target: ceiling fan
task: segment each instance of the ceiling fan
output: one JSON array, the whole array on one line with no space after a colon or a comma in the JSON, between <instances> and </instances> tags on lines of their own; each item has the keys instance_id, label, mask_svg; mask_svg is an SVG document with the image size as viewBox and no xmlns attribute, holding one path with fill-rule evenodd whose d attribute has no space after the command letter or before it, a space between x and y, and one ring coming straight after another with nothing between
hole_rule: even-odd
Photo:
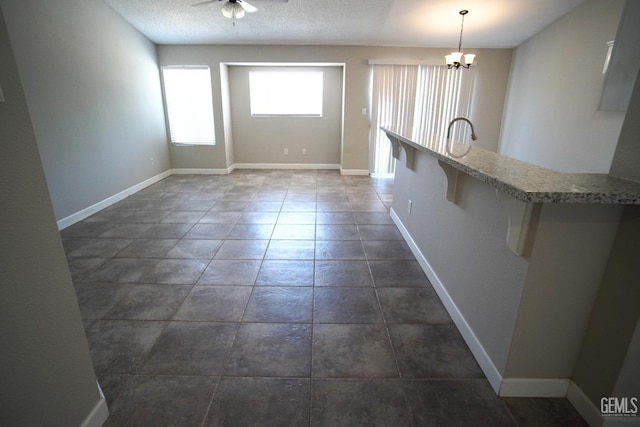
<instances>
[{"instance_id":1,"label":"ceiling fan","mask_svg":"<svg viewBox=\"0 0 640 427\"><path fill-rule=\"evenodd\" d=\"M233 20L233 24L235 27L235 20L244 17L246 13L254 13L259 9L244 0L224 0L225 4L223 6L221 12L224 17L229 18ZM209 0L194 4L194 6L200 6L221 1L223 0ZM264 1L281 2L285 3L289 0L261 0Z\"/></svg>"}]
</instances>

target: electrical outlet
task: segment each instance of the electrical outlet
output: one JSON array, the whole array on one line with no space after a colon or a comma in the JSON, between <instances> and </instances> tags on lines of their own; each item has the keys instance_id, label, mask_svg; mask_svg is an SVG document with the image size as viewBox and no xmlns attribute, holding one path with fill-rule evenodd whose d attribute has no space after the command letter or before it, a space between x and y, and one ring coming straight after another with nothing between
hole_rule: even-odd
<instances>
[{"instance_id":1,"label":"electrical outlet","mask_svg":"<svg viewBox=\"0 0 640 427\"><path fill-rule=\"evenodd\" d=\"M288 155L289 153L289 152L288 148L284 148L284 155Z\"/></svg>"},{"instance_id":2,"label":"electrical outlet","mask_svg":"<svg viewBox=\"0 0 640 427\"><path fill-rule=\"evenodd\" d=\"M412 200L410 200L409 199L408 204L407 210L410 215L412 211Z\"/></svg>"},{"instance_id":3,"label":"electrical outlet","mask_svg":"<svg viewBox=\"0 0 640 427\"><path fill-rule=\"evenodd\" d=\"M301 153L302 155L306 155L307 154L307 150L306 148L302 148Z\"/></svg>"},{"instance_id":4,"label":"electrical outlet","mask_svg":"<svg viewBox=\"0 0 640 427\"><path fill-rule=\"evenodd\" d=\"M150 159L151 165L155 165L155 161L154 157L151 157Z\"/></svg>"}]
</instances>

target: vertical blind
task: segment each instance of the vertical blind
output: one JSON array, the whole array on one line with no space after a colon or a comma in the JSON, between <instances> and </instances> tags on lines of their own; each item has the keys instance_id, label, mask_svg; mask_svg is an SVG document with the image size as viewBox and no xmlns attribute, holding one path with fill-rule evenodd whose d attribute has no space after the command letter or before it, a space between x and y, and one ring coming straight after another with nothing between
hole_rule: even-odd
<instances>
[{"instance_id":1,"label":"vertical blind","mask_svg":"<svg viewBox=\"0 0 640 427\"><path fill-rule=\"evenodd\" d=\"M442 135L446 134L449 122L456 117L469 115L475 72L473 68L466 70L448 70L445 66L435 65L377 65L373 66L372 111L372 126L370 134L370 157L371 172L375 174L393 174L395 167L395 161L391 154L391 147L385 133L380 130L380 126L393 126L401 132L411 131L415 134L433 133ZM466 140L469 136L467 127L458 126L452 135L459 140Z\"/></svg>"}]
</instances>

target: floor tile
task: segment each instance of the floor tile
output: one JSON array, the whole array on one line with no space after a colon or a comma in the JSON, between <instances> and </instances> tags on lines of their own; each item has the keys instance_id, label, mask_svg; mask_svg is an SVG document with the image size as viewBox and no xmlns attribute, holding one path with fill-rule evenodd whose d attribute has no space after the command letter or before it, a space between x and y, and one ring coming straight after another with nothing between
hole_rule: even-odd
<instances>
[{"instance_id":1,"label":"floor tile","mask_svg":"<svg viewBox=\"0 0 640 427\"><path fill-rule=\"evenodd\" d=\"M363 243L367 258L370 260L413 260L415 259L408 245L403 241L384 241L364 240Z\"/></svg>"},{"instance_id":2,"label":"floor tile","mask_svg":"<svg viewBox=\"0 0 640 427\"><path fill-rule=\"evenodd\" d=\"M263 262L256 280L256 285L279 286L312 286L314 275L314 265L313 261L303 260L270 260L263 260Z\"/></svg>"},{"instance_id":3,"label":"floor tile","mask_svg":"<svg viewBox=\"0 0 640 427\"><path fill-rule=\"evenodd\" d=\"M158 261L157 259L125 258L114 258L106 262L83 279L88 282L109 283L136 283L149 271L155 266Z\"/></svg>"},{"instance_id":4,"label":"floor tile","mask_svg":"<svg viewBox=\"0 0 640 427\"><path fill-rule=\"evenodd\" d=\"M267 239L271 238L274 229L274 225L270 224L236 224L231 230L227 237L230 239Z\"/></svg>"},{"instance_id":5,"label":"floor tile","mask_svg":"<svg viewBox=\"0 0 640 427\"><path fill-rule=\"evenodd\" d=\"M289 322L310 323L312 320L313 290L309 287L293 287L277 286L275 287L263 286L254 289L242 321L249 322Z\"/></svg>"},{"instance_id":6,"label":"floor tile","mask_svg":"<svg viewBox=\"0 0 640 427\"><path fill-rule=\"evenodd\" d=\"M312 397L311 426L388 426L401 427L414 425L411 418L411 412L400 382L380 380L312 380Z\"/></svg>"},{"instance_id":7,"label":"floor tile","mask_svg":"<svg viewBox=\"0 0 640 427\"><path fill-rule=\"evenodd\" d=\"M234 378L224 377L221 381L204 426L226 426L230 427L261 426L303 426L308 424L309 416L310 380L306 379L243 378ZM251 393L246 392L251 389Z\"/></svg>"},{"instance_id":8,"label":"floor tile","mask_svg":"<svg viewBox=\"0 0 640 427\"><path fill-rule=\"evenodd\" d=\"M243 214L243 211L224 212L216 211L212 211L205 214L199 221L199 223L210 223L231 224L235 224Z\"/></svg>"},{"instance_id":9,"label":"floor tile","mask_svg":"<svg viewBox=\"0 0 640 427\"><path fill-rule=\"evenodd\" d=\"M398 362L402 378L428 378L439 379L485 378L481 370L459 332L453 324L428 325L420 324L398 324L389 326L389 331Z\"/></svg>"},{"instance_id":10,"label":"floor tile","mask_svg":"<svg viewBox=\"0 0 640 427\"><path fill-rule=\"evenodd\" d=\"M84 282L89 275L94 271L103 265L103 264L109 260L106 258L67 258L67 263L74 283L79 283Z\"/></svg>"},{"instance_id":11,"label":"floor tile","mask_svg":"<svg viewBox=\"0 0 640 427\"><path fill-rule=\"evenodd\" d=\"M165 258L203 259L201 260L212 259L222 244L223 240L190 239L189 239L182 239L168 252L165 254Z\"/></svg>"},{"instance_id":12,"label":"floor tile","mask_svg":"<svg viewBox=\"0 0 640 427\"><path fill-rule=\"evenodd\" d=\"M255 260L212 260L198 281L198 285L232 285L253 286L255 282L257 275L261 265L261 261Z\"/></svg>"},{"instance_id":13,"label":"floor tile","mask_svg":"<svg viewBox=\"0 0 640 427\"><path fill-rule=\"evenodd\" d=\"M346 261L318 260L315 264L315 286L372 286L371 275L369 271L369 267L366 261Z\"/></svg>"},{"instance_id":14,"label":"floor tile","mask_svg":"<svg viewBox=\"0 0 640 427\"><path fill-rule=\"evenodd\" d=\"M154 225L152 224L140 224L120 223L122 224L117 224L112 227L107 231L101 234L99 237L104 238L136 238L140 237L149 229Z\"/></svg>"},{"instance_id":15,"label":"floor tile","mask_svg":"<svg viewBox=\"0 0 640 427\"><path fill-rule=\"evenodd\" d=\"M165 326L165 322L153 321L115 320L95 320L86 331L90 351L96 373L109 373L114 374L135 373L137 369Z\"/></svg>"},{"instance_id":16,"label":"floor tile","mask_svg":"<svg viewBox=\"0 0 640 427\"><path fill-rule=\"evenodd\" d=\"M201 322L174 322L169 323L149 352L149 356L138 372L149 374L209 375L217 375L221 374L237 331L237 323Z\"/></svg>"},{"instance_id":17,"label":"floor tile","mask_svg":"<svg viewBox=\"0 0 640 427\"><path fill-rule=\"evenodd\" d=\"M377 224L375 225L359 225L358 228L363 240L404 240L398 228L394 225Z\"/></svg>"},{"instance_id":18,"label":"floor tile","mask_svg":"<svg viewBox=\"0 0 640 427\"><path fill-rule=\"evenodd\" d=\"M171 318L180 306L191 289L191 285L151 285L137 284L126 295L119 299L107 313L103 317L107 319L156 320L166 320Z\"/></svg>"},{"instance_id":19,"label":"floor tile","mask_svg":"<svg viewBox=\"0 0 640 427\"><path fill-rule=\"evenodd\" d=\"M312 240L271 240L269 244L265 255L265 259L297 260L312 260L315 256L315 242Z\"/></svg>"},{"instance_id":20,"label":"floor tile","mask_svg":"<svg viewBox=\"0 0 640 427\"><path fill-rule=\"evenodd\" d=\"M285 323L242 323L240 327L225 374L231 376L260 376L283 377L309 377L311 366L311 325L307 324Z\"/></svg>"},{"instance_id":21,"label":"floor tile","mask_svg":"<svg viewBox=\"0 0 640 427\"><path fill-rule=\"evenodd\" d=\"M588 425L582 418L576 410L567 399L561 398L504 398L504 401L517 422L519 427L587 427Z\"/></svg>"},{"instance_id":22,"label":"floor tile","mask_svg":"<svg viewBox=\"0 0 640 427\"><path fill-rule=\"evenodd\" d=\"M114 223L111 221L103 222L81 221L66 228L60 232L61 236L66 238L71 237L84 237L88 238L93 237L99 237L114 227Z\"/></svg>"},{"instance_id":23,"label":"floor tile","mask_svg":"<svg viewBox=\"0 0 640 427\"><path fill-rule=\"evenodd\" d=\"M398 373L394 357L384 325L328 324L315 324L313 334L313 363L312 376L323 378L398 378Z\"/></svg>"},{"instance_id":24,"label":"floor tile","mask_svg":"<svg viewBox=\"0 0 640 427\"><path fill-rule=\"evenodd\" d=\"M381 261L371 261L369 263L374 282L377 287L394 286L409 287L416 286L420 287L425 286L430 286L430 283L416 260Z\"/></svg>"},{"instance_id":25,"label":"floor tile","mask_svg":"<svg viewBox=\"0 0 640 427\"><path fill-rule=\"evenodd\" d=\"M346 224L325 224L325 225L316 225L316 240L360 240L360 235L357 226Z\"/></svg>"},{"instance_id":26,"label":"floor tile","mask_svg":"<svg viewBox=\"0 0 640 427\"><path fill-rule=\"evenodd\" d=\"M109 408L111 421L120 426L178 426L191 427L200 426L202 422L213 393L217 378L205 376L199 377L177 376L134 376L129 382L120 397Z\"/></svg>"},{"instance_id":27,"label":"floor tile","mask_svg":"<svg viewBox=\"0 0 640 427\"><path fill-rule=\"evenodd\" d=\"M317 212L317 224L356 224L354 214L350 212Z\"/></svg>"},{"instance_id":28,"label":"floor tile","mask_svg":"<svg viewBox=\"0 0 640 427\"><path fill-rule=\"evenodd\" d=\"M273 232L272 239L301 240L313 240L315 237L315 226L313 225L282 224L277 224Z\"/></svg>"},{"instance_id":29,"label":"floor tile","mask_svg":"<svg viewBox=\"0 0 640 427\"><path fill-rule=\"evenodd\" d=\"M316 212L280 212L277 222L277 224L282 225L315 225L316 217Z\"/></svg>"},{"instance_id":30,"label":"floor tile","mask_svg":"<svg viewBox=\"0 0 640 427\"><path fill-rule=\"evenodd\" d=\"M264 257L269 241L267 240L232 240L226 239L215 255L214 259L261 259Z\"/></svg>"},{"instance_id":31,"label":"floor tile","mask_svg":"<svg viewBox=\"0 0 640 427\"><path fill-rule=\"evenodd\" d=\"M303 202L291 201L286 201L282 203L281 212L316 212L316 202L312 201Z\"/></svg>"},{"instance_id":32,"label":"floor tile","mask_svg":"<svg viewBox=\"0 0 640 427\"><path fill-rule=\"evenodd\" d=\"M189 294L173 317L173 320L240 322L251 293L251 288L243 286L194 286Z\"/></svg>"},{"instance_id":33,"label":"floor tile","mask_svg":"<svg viewBox=\"0 0 640 427\"><path fill-rule=\"evenodd\" d=\"M323 260L360 260L365 259L362 243L359 241L316 241L316 259Z\"/></svg>"},{"instance_id":34,"label":"floor tile","mask_svg":"<svg viewBox=\"0 0 640 427\"><path fill-rule=\"evenodd\" d=\"M117 257L131 258L161 258L174 247L178 240L176 239L137 239L119 252L118 251Z\"/></svg>"},{"instance_id":35,"label":"floor tile","mask_svg":"<svg viewBox=\"0 0 640 427\"><path fill-rule=\"evenodd\" d=\"M83 319L99 319L125 295L131 290L134 285L130 284L113 284L115 283L103 284L94 283L84 284L75 284L75 289L81 314Z\"/></svg>"},{"instance_id":36,"label":"floor tile","mask_svg":"<svg viewBox=\"0 0 640 427\"><path fill-rule=\"evenodd\" d=\"M432 380L428 381L411 381L402 384L412 409L415 425L424 426L475 426L516 427L516 423L510 416L505 404L495 393L486 380Z\"/></svg>"},{"instance_id":37,"label":"floor tile","mask_svg":"<svg viewBox=\"0 0 640 427\"><path fill-rule=\"evenodd\" d=\"M254 212L244 212L238 220L238 223L243 224L275 224L278 218L278 211L273 212L261 211Z\"/></svg>"},{"instance_id":38,"label":"floor tile","mask_svg":"<svg viewBox=\"0 0 640 427\"><path fill-rule=\"evenodd\" d=\"M156 224L161 222L165 217L169 215L170 211L158 210L136 210L127 217L127 221L133 223L151 223Z\"/></svg>"},{"instance_id":39,"label":"floor tile","mask_svg":"<svg viewBox=\"0 0 640 427\"><path fill-rule=\"evenodd\" d=\"M80 240L78 246L68 254L68 257L75 258L73 257L108 258L113 257L120 251L131 243L132 239L108 239L89 238Z\"/></svg>"},{"instance_id":40,"label":"floor tile","mask_svg":"<svg viewBox=\"0 0 640 427\"><path fill-rule=\"evenodd\" d=\"M155 224L145 231L140 237L151 238L174 238L179 239L186 235L193 226L193 224L181 224L163 223L161 224Z\"/></svg>"},{"instance_id":41,"label":"floor tile","mask_svg":"<svg viewBox=\"0 0 640 427\"><path fill-rule=\"evenodd\" d=\"M194 225L191 229L185 236L186 238L191 239L225 239L229 234L232 228L232 224L219 224L199 223Z\"/></svg>"},{"instance_id":42,"label":"floor tile","mask_svg":"<svg viewBox=\"0 0 640 427\"><path fill-rule=\"evenodd\" d=\"M186 202L181 205L181 209L185 210L176 211L172 212L168 215L161 221L164 223L183 223L194 224L198 222L205 214L208 209L206 207L203 211L198 210L185 209L188 207L193 206L186 204L203 203L199 201L194 201L190 202ZM207 203L207 204L213 205L213 203Z\"/></svg>"},{"instance_id":43,"label":"floor tile","mask_svg":"<svg viewBox=\"0 0 640 427\"><path fill-rule=\"evenodd\" d=\"M175 284L194 284L198 279L207 266L209 260L177 259L164 259L157 262L150 272L140 279L140 283Z\"/></svg>"},{"instance_id":44,"label":"floor tile","mask_svg":"<svg viewBox=\"0 0 640 427\"><path fill-rule=\"evenodd\" d=\"M355 220L357 224L394 224L390 217L388 213L384 212L385 213L360 212L357 212L354 216L355 216Z\"/></svg>"},{"instance_id":45,"label":"floor tile","mask_svg":"<svg viewBox=\"0 0 640 427\"><path fill-rule=\"evenodd\" d=\"M373 287L326 287L324 288L316 288L314 296L314 323L382 323L383 319Z\"/></svg>"},{"instance_id":46,"label":"floor tile","mask_svg":"<svg viewBox=\"0 0 640 427\"><path fill-rule=\"evenodd\" d=\"M435 292L431 287L425 286L417 288L394 287L380 288L377 291L384 316L387 323L426 323L430 324L451 323L452 321L447 311Z\"/></svg>"}]
</instances>

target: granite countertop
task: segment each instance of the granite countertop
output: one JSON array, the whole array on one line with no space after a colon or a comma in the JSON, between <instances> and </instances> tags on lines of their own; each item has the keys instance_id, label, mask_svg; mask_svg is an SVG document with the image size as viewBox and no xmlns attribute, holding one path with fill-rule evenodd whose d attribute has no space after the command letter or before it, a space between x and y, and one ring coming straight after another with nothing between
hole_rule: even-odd
<instances>
[{"instance_id":1,"label":"granite countertop","mask_svg":"<svg viewBox=\"0 0 640 427\"><path fill-rule=\"evenodd\" d=\"M405 147L411 147L429 154L441 161L524 202L607 204L640 204L640 184L603 174L577 173L564 173L544 168L471 145L449 140L446 137L432 134L416 135L414 131L400 132L393 127L380 127L389 136L397 139Z\"/></svg>"}]
</instances>

